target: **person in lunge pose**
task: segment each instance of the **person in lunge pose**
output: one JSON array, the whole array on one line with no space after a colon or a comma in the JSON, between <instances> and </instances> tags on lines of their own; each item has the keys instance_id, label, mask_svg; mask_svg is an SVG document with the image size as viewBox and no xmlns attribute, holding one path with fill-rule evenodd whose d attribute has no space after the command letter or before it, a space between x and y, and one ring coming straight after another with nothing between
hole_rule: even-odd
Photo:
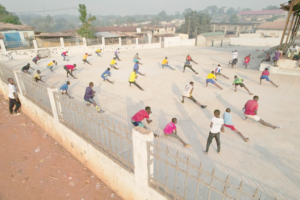
<instances>
[{"instance_id":1,"label":"person in lunge pose","mask_svg":"<svg viewBox=\"0 0 300 200\"><path fill-rule=\"evenodd\" d=\"M102 77L104 81L107 81L112 84L114 83L114 81L110 81L108 78L108 76L111 76L110 68L109 68L105 71L104 72L101 76L101 79Z\"/></svg>"},{"instance_id":2,"label":"person in lunge pose","mask_svg":"<svg viewBox=\"0 0 300 200\"><path fill-rule=\"evenodd\" d=\"M118 59L118 61L121 61L119 57L120 52L119 48L117 49L116 50L114 54L116 59Z\"/></svg>"},{"instance_id":3,"label":"person in lunge pose","mask_svg":"<svg viewBox=\"0 0 300 200\"><path fill-rule=\"evenodd\" d=\"M47 65L47 68L51 70L53 73L53 69L52 69L55 63L56 66L57 64L57 63L54 59L52 62Z\"/></svg>"},{"instance_id":4,"label":"person in lunge pose","mask_svg":"<svg viewBox=\"0 0 300 200\"><path fill-rule=\"evenodd\" d=\"M139 55L137 52L133 59L134 62L138 62L140 60L141 60L138 55ZM139 64L143 65L142 64L142 63L139 62Z\"/></svg>"},{"instance_id":5,"label":"person in lunge pose","mask_svg":"<svg viewBox=\"0 0 300 200\"><path fill-rule=\"evenodd\" d=\"M185 72L185 68L187 67L191 69L195 74L197 74L199 73L195 71L192 67L191 61L187 59L184 65L183 72L184 73Z\"/></svg>"},{"instance_id":6,"label":"person in lunge pose","mask_svg":"<svg viewBox=\"0 0 300 200\"><path fill-rule=\"evenodd\" d=\"M191 82L185 86L184 91L182 95L182 103L184 103L184 98L186 97L193 101L193 102L199 106L203 109L207 106L206 105L202 105L198 102L197 101L192 95L192 93L194 88L194 84L195 83Z\"/></svg>"},{"instance_id":7,"label":"person in lunge pose","mask_svg":"<svg viewBox=\"0 0 300 200\"><path fill-rule=\"evenodd\" d=\"M96 109L98 113L103 113L104 111L99 108L93 98L94 97L96 92L91 88L94 86L93 82L90 82L89 85L89 87L87 87L85 92L84 99L87 103L87 106L90 106L92 103Z\"/></svg>"},{"instance_id":8,"label":"person in lunge pose","mask_svg":"<svg viewBox=\"0 0 300 200\"><path fill-rule=\"evenodd\" d=\"M183 147L189 147L192 145L185 143L187 142L185 142L178 136L176 127L177 121L177 119L176 118L172 118L172 121L168 123L164 129L164 132L165 136L176 138L178 140L185 146Z\"/></svg>"},{"instance_id":9,"label":"person in lunge pose","mask_svg":"<svg viewBox=\"0 0 300 200\"><path fill-rule=\"evenodd\" d=\"M193 60L189 54L188 54L186 58L186 61L190 61L193 62L198 65L198 63Z\"/></svg>"},{"instance_id":10,"label":"person in lunge pose","mask_svg":"<svg viewBox=\"0 0 300 200\"><path fill-rule=\"evenodd\" d=\"M230 79L228 77L221 73L222 68L219 63L218 66L215 70L215 75L218 76L216 75L222 76L228 79Z\"/></svg>"},{"instance_id":11,"label":"person in lunge pose","mask_svg":"<svg viewBox=\"0 0 300 200\"><path fill-rule=\"evenodd\" d=\"M60 89L61 93L64 94L68 95L69 98L74 98L70 96L68 92L68 87L70 84L69 80L68 82L67 80L66 84L62 85Z\"/></svg>"},{"instance_id":12,"label":"person in lunge pose","mask_svg":"<svg viewBox=\"0 0 300 200\"><path fill-rule=\"evenodd\" d=\"M237 86L239 85L241 87L245 88L245 90L250 94L248 95L252 95L254 94L250 92L248 88L247 88L243 82L243 79L237 77L239 76L235 75L234 77L233 84L231 84L235 86L235 92L237 92Z\"/></svg>"},{"instance_id":13,"label":"person in lunge pose","mask_svg":"<svg viewBox=\"0 0 300 200\"><path fill-rule=\"evenodd\" d=\"M220 139L220 131L225 132L224 127L224 121L221 117L220 119L220 110L215 110L214 112L214 116L211 120L210 129L211 127L207 141L206 147L206 151L203 152L206 154L209 152L209 148L211 144L213 138L215 138L217 145L217 151L219 155L220 153L221 144Z\"/></svg>"},{"instance_id":14,"label":"person in lunge pose","mask_svg":"<svg viewBox=\"0 0 300 200\"><path fill-rule=\"evenodd\" d=\"M8 95L9 101L9 110L11 115L20 115L19 108L20 110L21 105L20 101L18 97L17 90L15 86L14 80L11 78L9 78L8 81L9 82L8 86L9 90L8 89L9 93ZM14 106L15 108L13 111Z\"/></svg>"},{"instance_id":15,"label":"person in lunge pose","mask_svg":"<svg viewBox=\"0 0 300 200\"><path fill-rule=\"evenodd\" d=\"M223 90L223 88L218 85L215 81L217 81L215 74L214 76L214 71L211 71L211 73L209 73L206 79L206 87L208 87L208 83L210 83L214 85L220 89Z\"/></svg>"},{"instance_id":16,"label":"person in lunge pose","mask_svg":"<svg viewBox=\"0 0 300 200\"><path fill-rule=\"evenodd\" d=\"M30 67L30 66L29 62L26 66L22 67L22 72L26 73L31 74L29 71L30 68L34 70L36 70L34 68Z\"/></svg>"},{"instance_id":17,"label":"person in lunge pose","mask_svg":"<svg viewBox=\"0 0 300 200\"><path fill-rule=\"evenodd\" d=\"M64 68L65 69L67 73L67 78L70 73L70 77L71 75L74 79L78 79L77 78L73 76L73 71L77 70L74 68L76 68L76 64L72 65L65 65Z\"/></svg>"},{"instance_id":18,"label":"person in lunge pose","mask_svg":"<svg viewBox=\"0 0 300 200\"><path fill-rule=\"evenodd\" d=\"M111 68L118 69L120 69L115 66L116 64L117 66L116 59L116 58L114 57L110 64Z\"/></svg>"},{"instance_id":19,"label":"person in lunge pose","mask_svg":"<svg viewBox=\"0 0 300 200\"><path fill-rule=\"evenodd\" d=\"M258 108L258 103L259 97L254 95L253 100L248 100L245 105L243 110L245 115L245 121L248 118L252 119L258 122L259 122L265 126L272 127L270 128L277 129L282 128L282 126L275 126L271 124L266 122L260 118L257 114Z\"/></svg>"},{"instance_id":20,"label":"person in lunge pose","mask_svg":"<svg viewBox=\"0 0 300 200\"><path fill-rule=\"evenodd\" d=\"M164 69L164 67L168 67L173 70L176 70L174 69L170 66L168 62L167 57L165 57L165 58L162 62L162 69Z\"/></svg>"},{"instance_id":21,"label":"person in lunge pose","mask_svg":"<svg viewBox=\"0 0 300 200\"><path fill-rule=\"evenodd\" d=\"M142 64L138 62L140 61L137 61L134 66L134 69L132 70L136 70L136 73L141 75L144 76L147 74L143 74L139 72L139 64Z\"/></svg>"},{"instance_id":22,"label":"person in lunge pose","mask_svg":"<svg viewBox=\"0 0 300 200\"><path fill-rule=\"evenodd\" d=\"M231 109L229 108L227 108L225 113L223 115L224 122L224 126L229 128L234 131L239 135L240 135L245 142L248 142L249 140L249 138L247 138L240 132L236 129L232 122L232 117L230 113Z\"/></svg>"},{"instance_id":23,"label":"person in lunge pose","mask_svg":"<svg viewBox=\"0 0 300 200\"><path fill-rule=\"evenodd\" d=\"M68 62L69 59L65 57L68 57L67 53L69 52L67 51L65 52L64 52L60 55L63 57L63 61L67 60Z\"/></svg>"},{"instance_id":24,"label":"person in lunge pose","mask_svg":"<svg viewBox=\"0 0 300 200\"><path fill-rule=\"evenodd\" d=\"M33 81L37 82L40 81L45 83L41 78L41 77L45 77L40 75L42 73L40 72L42 71L38 70L34 73L33 80Z\"/></svg>"},{"instance_id":25,"label":"person in lunge pose","mask_svg":"<svg viewBox=\"0 0 300 200\"><path fill-rule=\"evenodd\" d=\"M83 57L83 62L84 64L87 63L91 65L93 65L87 61L87 57L92 55L90 54L85 53L85 55Z\"/></svg>"},{"instance_id":26,"label":"person in lunge pose","mask_svg":"<svg viewBox=\"0 0 300 200\"><path fill-rule=\"evenodd\" d=\"M130 87L132 83L133 84L139 88L140 90L144 91L144 89L139 86L135 81L137 77L136 70L137 72L136 68L131 74L129 79Z\"/></svg>"},{"instance_id":27,"label":"person in lunge pose","mask_svg":"<svg viewBox=\"0 0 300 200\"><path fill-rule=\"evenodd\" d=\"M266 79L264 80L268 81L273 85L277 87L279 87L279 85L277 85L272 81L271 81L269 77L270 73L269 74L268 68L264 68L266 69L262 72L262 74L260 78L260 84L258 85L261 85L262 81L262 79Z\"/></svg>"},{"instance_id":28,"label":"person in lunge pose","mask_svg":"<svg viewBox=\"0 0 300 200\"><path fill-rule=\"evenodd\" d=\"M32 61L37 65L37 61L41 59L40 58L37 54L36 58L35 56Z\"/></svg>"},{"instance_id":29,"label":"person in lunge pose","mask_svg":"<svg viewBox=\"0 0 300 200\"><path fill-rule=\"evenodd\" d=\"M97 56L101 57L101 55L102 49L97 49L95 52Z\"/></svg>"}]
</instances>

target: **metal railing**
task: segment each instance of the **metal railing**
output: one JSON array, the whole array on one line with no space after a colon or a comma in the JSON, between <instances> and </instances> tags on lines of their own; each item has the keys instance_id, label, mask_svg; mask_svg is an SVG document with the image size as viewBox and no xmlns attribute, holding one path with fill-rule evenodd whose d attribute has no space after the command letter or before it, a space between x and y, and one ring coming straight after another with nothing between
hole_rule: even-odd
<instances>
[{"instance_id":1,"label":"metal railing","mask_svg":"<svg viewBox=\"0 0 300 200\"><path fill-rule=\"evenodd\" d=\"M105 45L112 45L119 44L119 38L105 38Z\"/></svg>"},{"instance_id":2,"label":"metal railing","mask_svg":"<svg viewBox=\"0 0 300 200\"><path fill-rule=\"evenodd\" d=\"M148 38L138 38L138 44L148 44L149 43Z\"/></svg>"},{"instance_id":3,"label":"metal railing","mask_svg":"<svg viewBox=\"0 0 300 200\"><path fill-rule=\"evenodd\" d=\"M83 45L83 40L81 38L77 38L73 37L75 38L64 38L64 44L65 48L67 46L76 46Z\"/></svg>"},{"instance_id":4,"label":"metal railing","mask_svg":"<svg viewBox=\"0 0 300 200\"><path fill-rule=\"evenodd\" d=\"M87 44L88 46L95 45L101 45L102 43L102 37L98 38L87 38Z\"/></svg>"},{"instance_id":5,"label":"metal railing","mask_svg":"<svg viewBox=\"0 0 300 200\"><path fill-rule=\"evenodd\" d=\"M76 100L75 99L71 99L65 95L55 92L54 95L59 121L67 127L76 133L82 138L93 145L97 149L102 152L121 166L128 171L132 173L134 172L133 157L133 153L132 136L130 131L124 126L110 118L106 113L100 114L93 109L92 108L88 109L86 105L83 105Z\"/></svg>"},{"instance_id":6,"label":"metal railing","mask_svg":"<svg viewBox=\"0 0 300 200\"><path fill-rule=\"evenodd\" d=\"M152 37L151 39L151 43L159 43L160 41L159 42L159 37Z\"/></svg>"},{"instance_id":7,"label":"metal railing","mask_svg":"<svg viewBox=\"0 0 300 200\"><path fill-rule=\"evenodd\" d=\"M60 39L61 38L38 38L36 39L38 47L38 48L42 48L55 47L61 46Z\"/></svg>"},{"instance_id":8,"label":"metal railing","mask_svg":"<svg viewBox=\"0 0 300 200\"><path fill-rule=\"evenodd\" d=\"M21 72L18 72L17 74L19 82L23 95L24 96L40 107L41 109L45 111L53 117L53 113L51 105L47 88L49 86L42 82L40 82L36 83L30 76Z\"/></svg>"},{"instance_id":9,"label":"metal railing","mask_svg":"<svg viewBox=\"0 0 300 200\"><path fill-rule=\"evenodd\" d=\"M135 45L136 43L136 38L134 37L122 37L121 40L121 45Z\"/></svg>"},{"instance_id":10,"label":"metal railing","mask_svg":"<svg viewBox=\"0 0 300 200\"><path fill-rule=\"evenodd\" d=\"M170 153L168 147L164 149L152 143L148 142L147 146L148 156L148 179L150 187L151 187L169 199L177 200L180 199L202 199L213 200L217 199L240 200L244 199L251 200L260 200L259 194L257 188L252 194L244 190L243 180L240 183L238 187L230 183L230 178L229 174L225 180L216 176L214 168L211 172L205 171L202 167L202 162L199 167L191 163L188 155L186 159L180 158L178 151L176 155Z\"/></svg>"},{"instance_id":11,"label":"metal railing","mask_svg":"<svg viewBox=\"0 0 300 200\"><path fill-rule=\"evenodd\" d=\"M33 40L26 40L22 41L4 41L4 44L7 51L14 50L31 49L35 48L34 47L33 42Z\"/></svg>"}]
</instances>

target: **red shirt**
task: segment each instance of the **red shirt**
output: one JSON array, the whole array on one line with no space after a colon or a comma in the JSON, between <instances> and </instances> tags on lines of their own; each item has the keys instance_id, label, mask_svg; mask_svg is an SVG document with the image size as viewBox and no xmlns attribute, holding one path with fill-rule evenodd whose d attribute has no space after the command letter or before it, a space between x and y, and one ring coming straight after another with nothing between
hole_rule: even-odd
<instances>
[{"instance_id":1,"label":"red shirt","mask_svg":"<svg viewBox=\"0 0 300 200\"><path fill-rule=\"evenodd\" d=\"M66 55L66 52L61 53L64 55Z\"/></svg>"},{"instance_id":2,"label":"red shirt","mask_svg":"<svg viewBox=\"0 0 300 200\"><path fill-rule=\"evenodd\" d=\"M132 120L134 120L136 122L140 122L146 118L147 119L149 119L149 115L146 110L141 110L135 114L132 118Z\"/></svg>"},{"instance_id":3,"label":"red shirt","mask_svg":"<svg viewBox=\"0 0 300 200\"><path fill-rule=\"evenodd\" d=\"M189 56L187 56L187 60L190 61L191 61L191 57Z\"/></svg>"},{"instance_id":4,"label":"red shirt","mask_svg":"<svg viewBox=\"0 0 300 200\"><path fill-rule=\"evenodd\" d=\"M249 115L256 115L254 111L257 111L258 109L258 103L254 100L249 100L245 105L245 110L244 114Z\"/></svg>"},{"instance_id":5,"label":"red shirt","mask_svg":"<svg viewBox=\"0 0 300 200\"><path fill-rule=\"evenodd\" d=\"M74 69L74 65L65 65L67 69L68 69L71 70L69 69L73 70Z\"/></svg>"},{"instance_id":6,"label":"red shirt","mask_svg":"<svg viewBox=\"0 0 300 200\"><path fill-rule=\"evenodd\" d=\"M269 71L268 70L264 70L262 73L262 75L267 75L268 76L269 75Z\"/></svg>"},{"instance_id":7,"label":"red shirt","mask_svg":"<svg viewBox=\"0 0 300 200\"><path fill-rule=\"evenodd\" d=\"M164 133L167 134L172 134L173 131L176 130L176 126L173 122L169 122L164 129Z\"/></svg>"},{"instance_id":8,"label":"red shirt","mask_svg":"<svg viewBox=\"0 0 300 200\"><path fill-rule=\"evenodd\" d=\"M250 59L251 58L247 56L246 58L245 56L245 63L249 63Z\"/></svg>"}]
</instances>

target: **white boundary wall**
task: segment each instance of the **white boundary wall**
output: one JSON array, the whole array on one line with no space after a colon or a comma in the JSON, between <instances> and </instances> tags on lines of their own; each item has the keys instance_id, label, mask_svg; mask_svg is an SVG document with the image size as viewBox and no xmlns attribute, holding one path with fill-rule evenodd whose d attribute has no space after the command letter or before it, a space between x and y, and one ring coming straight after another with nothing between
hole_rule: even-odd
<instances>
[{"instance_id":1,"label":"white boundary wall","mask_svg":"<svg viewBox=\"0 0 300 200\"><path fill-rule=\"evenodd\" d=\"M101 152L96 149L90 144L84 140L75 133L59 122L57 114L53 92L58 89L49 86L48 91L49 95L54 117L51 116L39 107L22 95L22 92L18 93L22 106L21 105L22 112L30 118L66 149L75 157L88 168L98 177L120 196L124 199L129 200L139 200L144 199L153 200L151 199L160 200L166 200L166 198L161 195L150 187L148 183L148 170L147 141L153 141L153 133L143 128L139 127L134 128L132 137L134 165L135 166L134 173L130 173ZM8 90L8 85L1 80L0 81L0 90L7 100ZM14 70L15 77L13 77L17 85L21 88L15 72ZM150 174L154 167L149 167Z\"/></svg>"},{"instance_id":2,"label":"white boundary wall","mask_svg":"<svg viewBox=\"0 0 300 200\"><path fill-rule=\"evenodd\" d=\"M165 37L164 40L164 47L168 47L181 46L195 46L195 39L181 39L179 35L178 37Z\"/></svg>"},{"instance_id":3,"label":"white boundary wall","mask_svg":"<svg viewBox=\"0 0 300 200\"><path fill-rule=\"evenodd\" d=\"M279 45L280 41L281 38L237 38L231 37L230 40L230 44L232 45L249 46L275 46Z\"/></svg>"}]
</instances>

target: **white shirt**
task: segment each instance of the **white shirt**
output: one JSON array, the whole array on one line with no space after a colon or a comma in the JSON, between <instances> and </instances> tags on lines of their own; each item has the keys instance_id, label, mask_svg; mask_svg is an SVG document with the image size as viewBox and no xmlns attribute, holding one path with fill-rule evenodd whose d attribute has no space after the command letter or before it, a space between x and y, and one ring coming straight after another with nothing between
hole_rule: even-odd
<instances>
[{"instance_id":1,"label":"white shirt","mask_svg":"<svg viewBox=\"0 0 300 200\"><path fill-rule=\"evenodd\" d=\"M232 59L236 59L238 56L238 52L233 52L232 55Z\"/></svg>"},{"instance_id":2,"label":"white shirt","mask_svg":"<svg viewBox=\"0 0 300 200\"><path fill-rule=\"evenodd\" d=\"M17 90L15 86L16 85L13 85L9 83L8 85L9 89L9 92L8 97L11 99L15 99L15 97L13 93L15 93L17 96Z\"/></svg>"},{"instance_id":3,"label":"white shirt","mask_svg":"<svg viewBox=\"0 0 300 200\"><path fill-rule=\"evenodd\" d=\"M222 118L218 118L214 117L211 119L211 121L213 124L210 131L212 133L219 133L223 124L224 124L224 120Z\"/></svg>"},{"instance_id":4,"label":"white shirt","mask_svg":"<svg viewBox=\"0 0 300 200\"><path fill-rule=\"evenodd\" d=\"M221 73L222 66L221 68L220 66L216 68L216 73Z\"/></svg>"},{"instance_id":5,"label":"white shirt","mask_svg":"<svg viewBox=\"0 0 300 200\"><path fill-rule=\"evenodd\" d=\"M294 52L298 51L298 48L300 47L296 46L295 45L295 49L293 46L290 48L292 52Z\"/></svg>"},{"instance_id":6,"label":"white shirt","mask_svg":"<svg viewBox=\"0 0 300 200\"><path fill-rule=\"evenodd\" d=\"M192 96L191 95L190 93L193 88L194 87L190 84L187 84L184 89L183 96L188 97Z\"/></svg>"}]
</instances>

